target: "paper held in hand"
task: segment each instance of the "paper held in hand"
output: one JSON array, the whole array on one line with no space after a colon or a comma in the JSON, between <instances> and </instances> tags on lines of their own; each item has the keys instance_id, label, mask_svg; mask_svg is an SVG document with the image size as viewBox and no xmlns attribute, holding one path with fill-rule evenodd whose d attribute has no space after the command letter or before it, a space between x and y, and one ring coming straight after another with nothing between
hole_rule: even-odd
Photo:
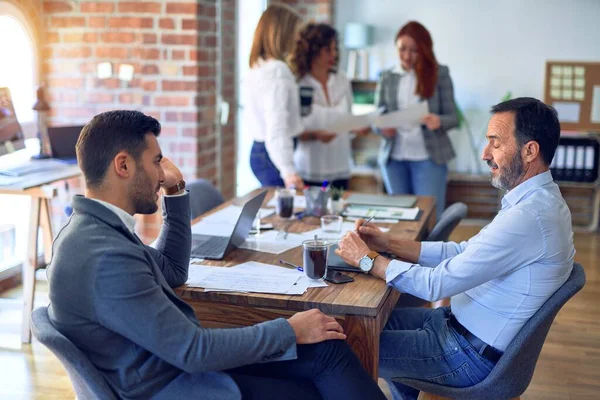
<instances>
[{"instance_id":1,"label":"paper held in hand","mask_svg":"<svg viewBox=\"0 0 600 400\"><path fill-rule=\"evenodd\" d=\"M423 117L429 113L428 105L426 101L424 101L417 104L411 105L402 110L390 112L385 114L380 115L375 118L374 125L378 128L395 128L407 125L420 125Z\"/></svg>"}]
</instances>

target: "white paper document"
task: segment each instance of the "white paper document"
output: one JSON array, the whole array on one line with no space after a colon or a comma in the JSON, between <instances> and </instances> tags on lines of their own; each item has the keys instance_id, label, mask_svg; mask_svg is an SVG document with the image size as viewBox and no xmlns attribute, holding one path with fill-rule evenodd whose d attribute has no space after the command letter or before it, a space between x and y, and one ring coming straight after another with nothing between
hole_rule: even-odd
<instances>
[{"instance_id":1,"label":"white paper document","mask_svg":"<svg viewBox=\"0 0 600 400\"><path fill-rule=\"evenodd\" d=\"M232 267L237 269L255 272L259 272L266 275L273 276L281 275L298 276L300 277L296 285L295 284L291 291L299 291L300 287L313 288L326 287L329 285L322 279L317 280L306 277L303 272L291 268L251 261ZM285 294L297 294L289 292ZM303 294L305 290L298 294Z\"/></svg>"},{"instance_id":2,"label":"white paper document","mask_svg":"<svg viewBox=\"0 0 600 400\"><path fill-rule=\"evenodd\" d=\"M215 268L197 282L197 286L209 289L216 289L228 291L284 294L290 290L300 277L299 275L293 276L292 275L286 276L280 275L270 276L260 272L246 271L235 268Z\"/></svg>"},{"instance_id":3,"label":"white paper document","mask_svg":"<svg viewBox=\"0 0 600 400\"><path fill-rule=\"evenodd\" d=\"M301 234L278 232L280 231L270 230L248 238L240 247L245 249L275 254L279 254L291 249L302 245L302 241L306 238Z\"/></svg>"},{"instance_id":4,"label":"white paper document","mask_svg":"<svg viewBox=\"0 0 600 400\"><path fill-rule=\"evenodd\" d=\"M399 220L415 220L419 212L419 208L380 207L370 207L350 206L345 210L345 215L355 217L367 218L374 217L374 219Z\"/></svg>"},{"instance_id":5,"label":"white paper document","mask_svg":"<svg viewBox=\"0 0 600 400\"><path fill-rule=\"evenodd\" d=\"M426 101L413 105L409 106L402 110L386 113L376 117L374 123L377 128L395 128L407 125L413 126L421 124L421 119L429 113L428 105Z\"/></svg>"},{"instance_id":6,"label":"white paper document","mask_svg":"<svg viewBox=\"0 0 600 400\"><path fill-rule=\"evenodd\" d=\"M373 112L368 114L358 115L349 114L342 116L336 120L333 124L329 125L325 128L326 131L341 134L360 129L370 126L374 122L377 117L379 113L377 112Z\"/></svg>"}]
</instances>

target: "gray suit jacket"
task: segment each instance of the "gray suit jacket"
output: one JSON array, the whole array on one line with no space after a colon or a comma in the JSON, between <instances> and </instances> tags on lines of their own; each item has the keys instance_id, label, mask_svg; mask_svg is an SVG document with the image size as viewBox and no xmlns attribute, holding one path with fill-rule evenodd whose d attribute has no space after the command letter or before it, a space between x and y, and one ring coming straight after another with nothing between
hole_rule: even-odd
<instances>
[{"instance_id":1,"label":"gray suit jacket","mask_svg":"<svg viewBox=\"0 0 600 400\"><path fill-rule=\"evenodd\" d=\"M189 195L166 198L163 203L164 224L154 248L143 244L138 237L130 232L115 213L99 203L78 195L73 200L74 213L54 242L53 259L48 269L51 304L49 308L50 318L55 327L83 351L104 376L120 399L176 398L185 392L194 392L196 398L219 399L237 399L241 397L238 387L229 375L218 371L254 363L291 359L296 357L295 335L288 321L280 319L245 328L233 329L204 329L197 320L193 310L170 289L187 281L191 240ZM193 387L183 388L186 382Z\"/></svg>"},{"instance_id":2,"label":"gray suit jacket","mask_svg":"<svg viewBox=\"0 0 600 400\"><path fill-rule=\"evenodd\" d=\"M445 164L456 156L446 131L458 126L458 119L454 97L453 86L448 67L439 65L437 86L433 96L427 99L430 113L440 115L441 127L433 132L422 125L422 130L426 149L432 161L440 165ZM380 81L377 86L375 103L377 107L385 107L386 113L398 110L397 98L399 83L401 75L391 70L383 71ZM394 138L384 138L378 157L378 162L382 167L387 163L394 145Z\"/></svg>"}]
</instances>

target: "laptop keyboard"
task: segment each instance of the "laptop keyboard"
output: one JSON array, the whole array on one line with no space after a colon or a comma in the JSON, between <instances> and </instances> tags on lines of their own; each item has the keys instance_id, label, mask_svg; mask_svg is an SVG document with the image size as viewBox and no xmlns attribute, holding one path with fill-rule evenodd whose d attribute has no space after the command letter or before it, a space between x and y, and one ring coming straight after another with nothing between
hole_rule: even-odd
<instances>
[{"instance_id":1,"label":"laptop keyboard","mask_svg":"<svg viewBox=\"0 0 600 400\"><path fill-rule=\"evenodd\" d=\"M192 244L191 257L210 258L220 258L226 248L229 241L229 237L210 236L200 235L193 235ZM203 239L198 239L201 237Z\"/></svg>"}]
</instances>

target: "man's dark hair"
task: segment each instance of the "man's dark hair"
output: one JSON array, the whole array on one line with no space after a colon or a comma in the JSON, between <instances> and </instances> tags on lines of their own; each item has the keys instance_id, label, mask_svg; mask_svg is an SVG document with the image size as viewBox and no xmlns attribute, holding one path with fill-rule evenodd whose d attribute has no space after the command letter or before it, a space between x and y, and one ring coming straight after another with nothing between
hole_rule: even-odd
<instances>
[{"instance_id":1,"label":"man's dark hair","mask_svg":"<svg viewBox=\"0 0 600 400\"><path fill-rule=\"evenodd\" d=\"M537 99L528 97L520 97L503 102L496 105L491 108L491 113L514 112L515 132L518 147L520 148L529 141L536 141L539 145L542 158L546 165L550 165L559 142L560 132L560 125L556 110Z\"/></svg>"},{"instance_id":2,"label":"man's dark hair","mask_svg":"<svg viewBox=\"0 0 600 400\"><path fill-rule=\"evenodd\" d=\"M82 129L76 145L76 150L78 163L83 173L88 187L98 187L103 181L110 163L119 152L124 151L128 152L137 163L141 155L146 148L145 135L151 133L158 137L161 130L161 125L157 120L138 111L128 110L116 110L102 113L97 115Z\"/></svg>"}]
</instances>

